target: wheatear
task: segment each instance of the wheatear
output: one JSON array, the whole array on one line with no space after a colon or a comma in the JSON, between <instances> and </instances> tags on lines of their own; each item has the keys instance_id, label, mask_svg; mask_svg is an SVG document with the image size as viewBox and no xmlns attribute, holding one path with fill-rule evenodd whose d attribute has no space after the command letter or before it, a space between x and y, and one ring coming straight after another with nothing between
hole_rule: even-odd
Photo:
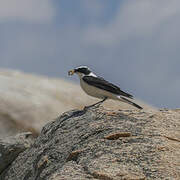
<instances>
[{"instance_id":1,"label":"wheatear","mask_svg":"<svg viewBox=\"0 0 180 180\"><path fill-rule=\"evenodd\" d=\"M133 99L133 96L130 94L123 91L117 86L105 80L101 77L99 77L92 72L87 66L81 66L67 72L69 75L73 75L75 73L79 76L80 82L80 84L83 90L89 95L97 98L102 99L102 100L97 103L94 104L90 106L92 106L103 103L105 100L109 99L118 100L129 104L134 106L139 109L143 109L143 108L130 100L128 99Z\"/></svg>"}]
</instances>

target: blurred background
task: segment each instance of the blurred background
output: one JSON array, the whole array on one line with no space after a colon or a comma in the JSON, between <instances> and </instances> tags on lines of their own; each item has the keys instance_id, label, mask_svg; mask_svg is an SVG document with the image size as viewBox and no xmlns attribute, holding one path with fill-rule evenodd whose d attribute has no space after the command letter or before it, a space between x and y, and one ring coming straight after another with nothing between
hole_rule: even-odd
<instances>
[{"instance_id":1,"label":"blurred background","mask_svg":"<svg viewBox=\"0 0 180 180\"><path fill-rule=\"evenodd\" d=\"M84 94L79 87L77 77L71 78L67 76L67 71L79 65L87 65L98 75L120 86L123 90L133 94L136 97L146 103L159 108L178 108L180 104L179 89L180 91L180 38L179 34L180 30L180 0L112 0L114 1L105 0L0 0L0 108L0 124L2 128L0 134L7 134L8 129L14 130L22 129L29 130L38 134L42 126L48 121L55 117L62 112L76 107L78 108L91 102L90 97Z\"/></svg>"},{"instance_id":2,"label":"blurred background","mask_svg":"<svg viewBox=\"0 0 180 180\"><path fill-rule=\"evenodd\" d=\"M99 75L115 83L144 101L155 106L173 108L179 107L180 71L179 72L180 62L180 53L179 49L180 45L180 38L179 34L180 30L180 1L176 0L132 0L114 0L112 1L106 0L32 0L28 1L20 0L0 0L0 68L17 69L26 72L40 74L52 77L59 77L67 79L67 71L76 66L83 65L87 65Z\"/></svg>"}]
</instances>

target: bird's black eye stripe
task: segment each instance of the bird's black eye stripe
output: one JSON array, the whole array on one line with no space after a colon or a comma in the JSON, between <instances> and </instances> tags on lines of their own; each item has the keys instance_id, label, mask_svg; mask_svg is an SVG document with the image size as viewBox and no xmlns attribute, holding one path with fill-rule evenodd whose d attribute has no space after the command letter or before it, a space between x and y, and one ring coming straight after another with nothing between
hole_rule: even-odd
<instances>
[{"instance_id":1,"label":"bird's black eye stripe","mask_svg":"<svg viewBox=\"0 0 180 180\"><path fill-rule=\"evenodd\" d=\"M87 68L77 68L79 69L75 69L75 73L76 72L82 73L86 75L90 74L91 71Z\"/></svg>"}]
</instances>

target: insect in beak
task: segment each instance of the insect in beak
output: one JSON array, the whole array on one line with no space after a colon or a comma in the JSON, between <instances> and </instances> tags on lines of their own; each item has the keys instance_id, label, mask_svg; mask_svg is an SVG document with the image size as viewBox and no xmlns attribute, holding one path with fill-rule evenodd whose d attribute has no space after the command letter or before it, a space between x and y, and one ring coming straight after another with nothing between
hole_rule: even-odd
<instances>
[{"instance_id":1,"label":"insect in beak","mask_svg":"<svg viewBox=\"0 0 180 180\"><path fill-rule=\"evenodd\" d=\"M71 76L75 73L75 70L70 70L69 72L68 70L68 75Z\"/></svg>"}]
</instances>

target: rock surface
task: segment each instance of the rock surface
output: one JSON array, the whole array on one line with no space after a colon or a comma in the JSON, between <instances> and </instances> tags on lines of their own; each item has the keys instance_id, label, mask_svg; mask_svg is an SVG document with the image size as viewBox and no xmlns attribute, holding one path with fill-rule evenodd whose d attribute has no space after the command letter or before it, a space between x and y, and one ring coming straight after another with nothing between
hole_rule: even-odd
<instances>
[{"instance_id":1,"label":"rock surface","mask_svg":"<svg viewBox=\"0 0 180 180\"><path fill-rule=\"evenodd\" d=\"M97 101L97 99L92 98L84 93L79 86L70 82L60 79L56 79L22 73L17 71L9 71L1 70L0 73L0 131L0 137L3 137L13 135L19 132L30 131L35 135L38 135L40 132L42 127L51 119L56 117L60 114L74 108L82 108L83 106L91 104ZM112 109L117 109L125 107L132 108L132 107L122 103L113 101L109 101L104 105Z\"/></svg>"},{"instance_id":2,"label":"rock surface","mask_svg":"<svg viewBox=\"0 0 180 180\"><path fill-rule=\"evenodd\" d=\"M33 144L34 140L32 133L28 132L24 133L22 133L12 137L8 137L3 139L0 139L0 173L8 167L15 159L19 154L28 148Z\"/></svg>"},{"instance_id":3,"label":"rock surface","mask_svg":"<svg viewBox=\"0 0 180 180\"><path fill-rule=\"evenodd\" d=\"M180 179L180 110L163 110L156 112L147 112L135 110L109 111L101 107L99 108L92 108L85 111L74 110L63 114L54 121L49 123L43 128L41 133L32 146L18 156L5 172L0 175L0 179L7 180L77 180L96 179L109 180L132 179L136 180L151 179Z\"/></svg>"}]
</instances>

